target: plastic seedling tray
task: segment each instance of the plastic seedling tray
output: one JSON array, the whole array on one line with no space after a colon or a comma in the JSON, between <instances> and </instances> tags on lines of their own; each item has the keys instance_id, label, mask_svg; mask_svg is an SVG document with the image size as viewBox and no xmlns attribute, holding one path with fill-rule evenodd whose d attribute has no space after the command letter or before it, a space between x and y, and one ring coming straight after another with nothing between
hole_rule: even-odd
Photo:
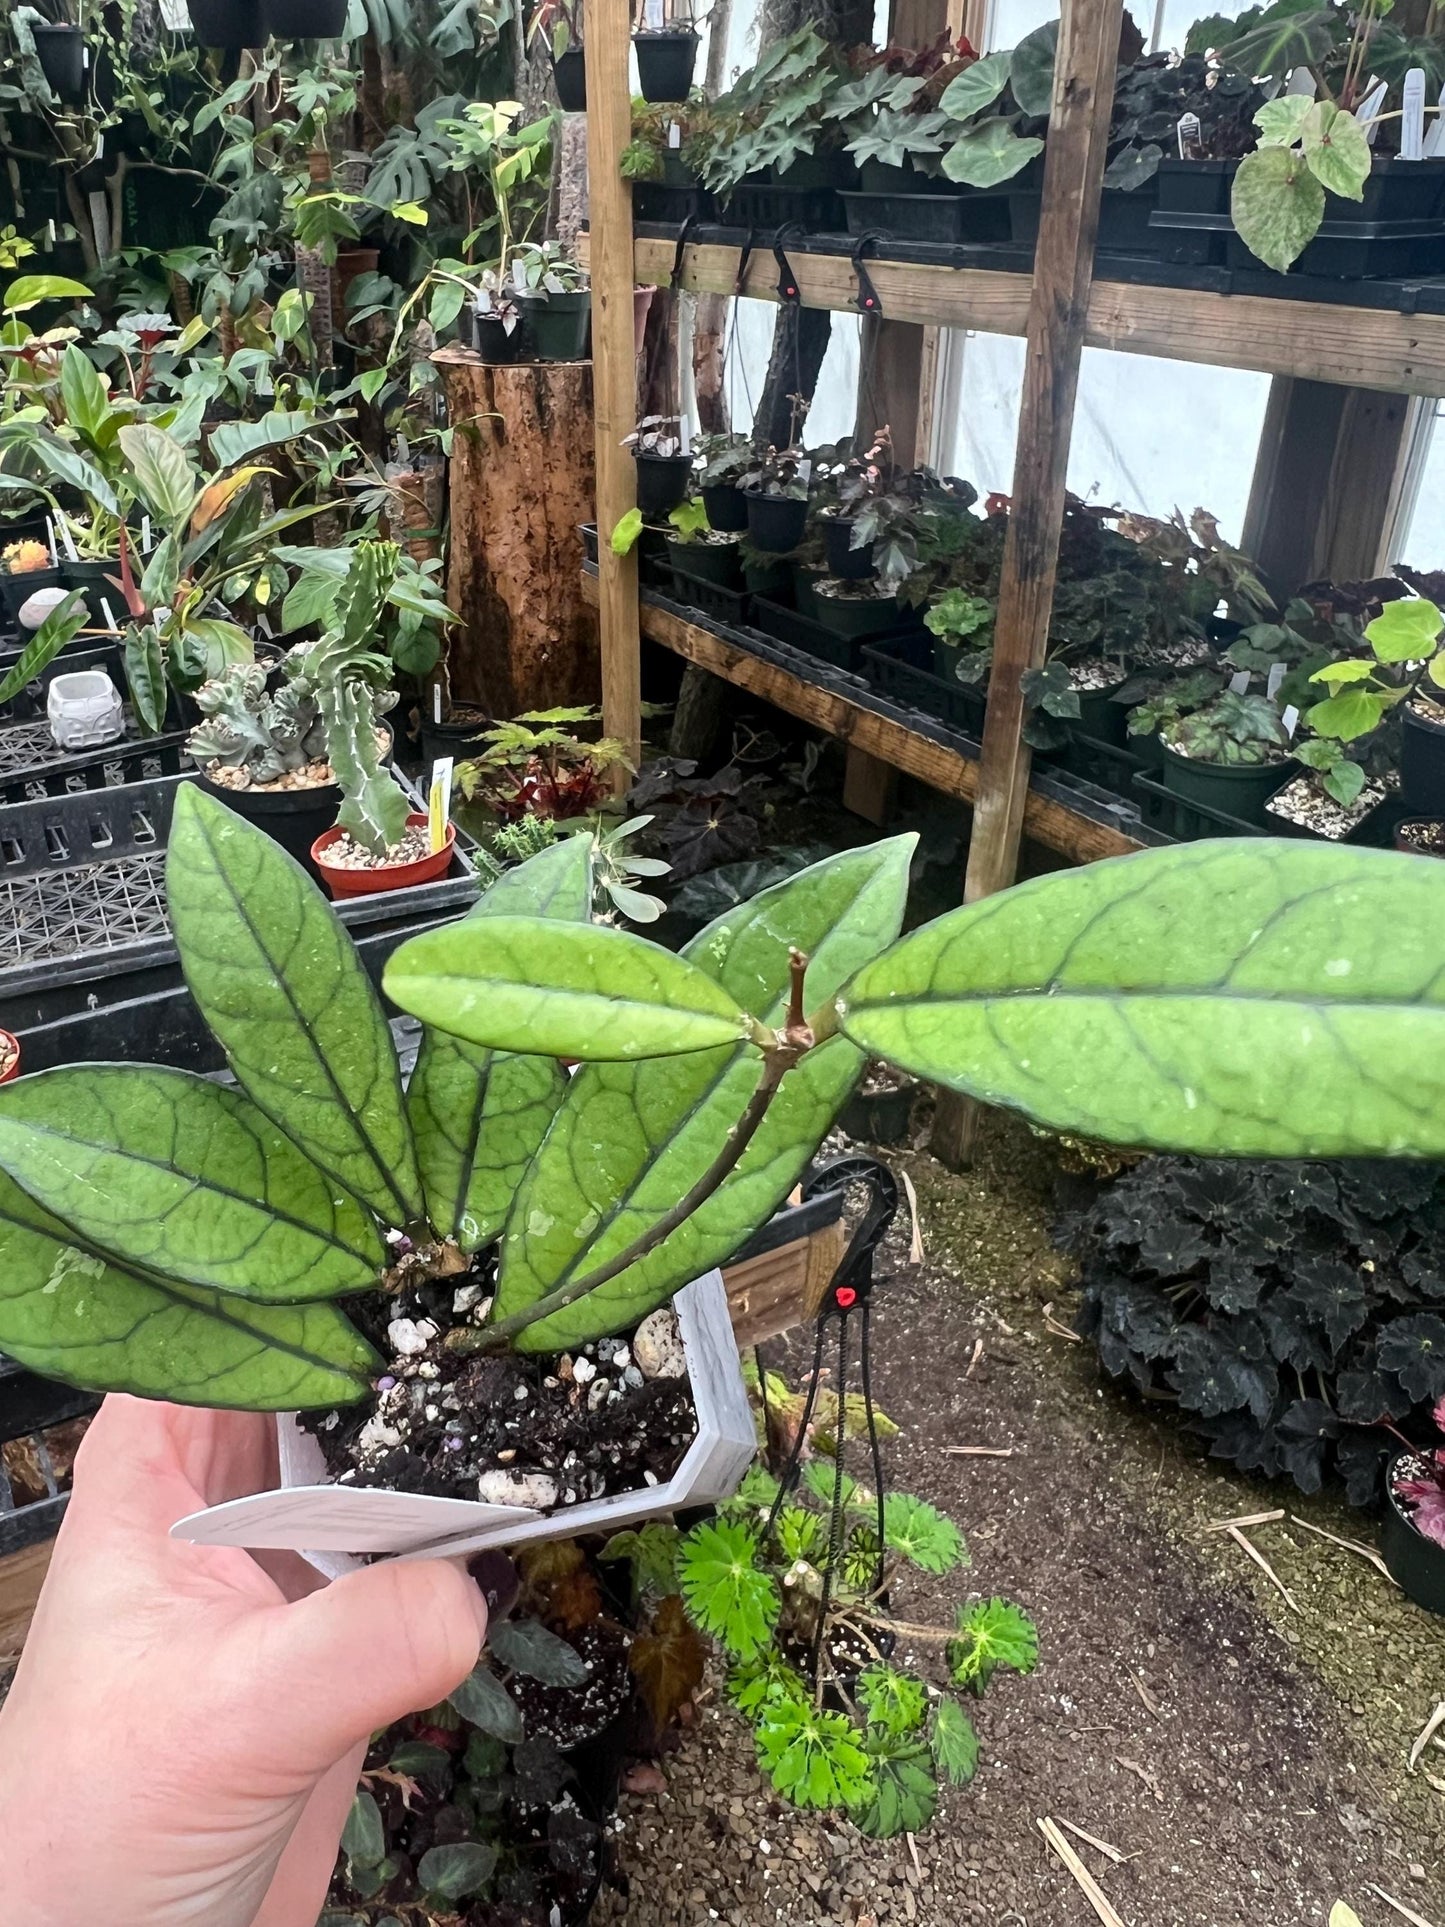
<instances>
[{"instance_id":1,"label":"plastic seedling tray","mask_svg":"<svg viewBox=\"0 0 1445 1927\"><path fill-rule=\"evenodd\" d=\"M862 649L862 669L871 684L882 694L905 707L920 709L974 739L982 729L986 704L985 685L968 685L936 675L930 667L932 640L926 633L912 638L881 640Z\"/></svg>"},{"instance_id":2,"label":"plastic seedling tray","mask_svg":"<svg viewBox=\"0 0 1445 1927\"><path fill-rule=\"evenodd\" d=\"M739 627L746 621L750 599L745 589L730 589L716 582L695 575L673 564L671 575L671 593L678 602L728 626Z\"/></svg>"},{"instance_id":3,"label":"plastic seedling tray","mask_svg":"<svg viewBox=\"0 0 1445 1927\"><path fill-rule=\"evenodd\" d=\"M485 1549L614 1530L691 1507L718 1502L732 1493L755 1452L755 1434L721 1272L714 1269L678 1293L674 1299L697 1416L697 1434L671 1480L543 1513L524 1508L318 1482L325 1465L319 1445L287 1414L278 1420L281 1490L235 1500L186 1517L172 1527L172 1536L194 1543L302 1551L323 1571L335 1574L354 1563L352 1555L459 1556Z\"/></svg>"},{"instance_id":4,"label":"plastic seedling tray","mask_svg":"<svg viewBox=\"0 0 1445 1927\"><path fill-rule=\"evenodd\" d=\"M1100 788L1111 791L1123 797L1131 795L1134 778L1141 773L1148 774L1153 767L1145 757L1131 750L1091 735L1074 726L1070 730L1070 741L1059 754L1064 767L1071 773Z\"/></svg>"},{"instance_id":5,"label":"plastic seedling tray","mask_svg":"<svg viewBox=\"0 0 1445 1927\"><path fill-rule=\"evenodd\" d=\"M991 239L995 236L979 234L974 218L982 223L983 213L968 196L955 192L939 194L880 194L844 191L841 195L849 234L856 236L880 230L899 240L948 245L971 239Z\"/></svg>"},{"instance_id":6,"label":"plastic seedling tray","mask_svg":"<svg viewBox=\"0 0 1445 1927\"><path fill-rule=\"evenodd\" d=\"M764 231L795 225L810 233L842 232L838 193L828 186L798 187L768 182L744 180L734 188L722 213L728 224Z\"/></svg>"},{"instance_id":7,"label":"plastic seedling tray","mask_svg":"<svg viewBox=\"0 0 1445 1927\"><path fill-rule=\"evenodd\" d=\"M42 720L19 721L0 726L0 802L11 805L28 800L144 782L178 774L189 765L184 748L188 731L180 728L154 736L145 736L127 711L125 733L120 739L100 747L68 751L57 746L48 723Z\"/></svg>"},{"instance_id":8,"label":"plastic seedling tray","mask_svg":"<svg viewBox=\"0 0 1445 1927\"><path fill-rule=\"evenodd\" d=\"M1226 835L1259 836L1277 833L1257 823L1250 822L1183 797L1156 778L1141 773L1134 776L1132 787L1139 802L1141 818L1150 829L1174 841L1189 841Z\"/></svg>"},{"instance_id":9,"label":"plastic seedling tray","mask_svg":"<svg viewBox=\"0 0 1445 1927\"><path fill-rule=\"evenodd\" d=\"M29 1441L29 1457L45 1488L43 1497L19 1491L12 1475L0 1458L0 1558L53 1537L68 1500L68 1491L62 1487L44 1435L49 1428L92 1412L99 1403L97 1396L38 1377L12 1361L0 1357L0 1442Z\"/></svg>"}]
</instances>

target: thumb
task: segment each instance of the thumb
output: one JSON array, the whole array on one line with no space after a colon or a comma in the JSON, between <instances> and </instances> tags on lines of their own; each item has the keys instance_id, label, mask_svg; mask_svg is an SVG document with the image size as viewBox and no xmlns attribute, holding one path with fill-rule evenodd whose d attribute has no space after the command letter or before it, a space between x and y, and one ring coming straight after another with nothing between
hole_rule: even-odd
<instances>
[{"instance_id":1,"label":"thumb","mask_svg":"<svg viewBox=\"0 0 1445 1927\"><path fill-rule=\"evenodd\" d=\"M270 1621L263 1663L272 1690L271 1724L279 1746L319 1770L375 1731L444 1699L475 1666L486 1631L487 1609L480 1590L461 1566L439 1560L375 1563L279 1610Z\"/></svg>"}]
</instances>

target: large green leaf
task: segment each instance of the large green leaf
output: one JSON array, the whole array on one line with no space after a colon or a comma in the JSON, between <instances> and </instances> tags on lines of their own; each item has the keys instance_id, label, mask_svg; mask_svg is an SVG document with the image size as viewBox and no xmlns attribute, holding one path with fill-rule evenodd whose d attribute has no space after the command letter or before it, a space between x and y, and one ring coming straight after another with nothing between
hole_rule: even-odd
<instances>
[{"instance_id":1,"label":"large green leaf","mask_svg":"<svg viewBox=\"0 0 1445 1927\"><path fill-rule=\"evenodd\" d=\"M1045 148L1043 141L1034 137L1020 137L1014 133L1008 121L1002 118L993 118L965 132L944 154L941 164L943 173L951 180L981 189L993 186L1015 175Z\"/></svg>"},{"instance_id":2,"label":"large green leaf","mask_svg":"<svg viewBox=\"0 0 1445 1927\"><path fill-rule=\"evenodd\" d=\"M1363 187L1371 172L1371 153L1364 131L1351 114L1343 112L1331 102L1321 100L1314 105L1302 124L1301 143L1311 171L1328 191L1358 201L1363 199Z\"/></svg>"},{"instance_id":3,"label":"large green leaf","mask_svg":"<svg viewBox=\"0 0 1445 1927\"><path fill-rule=\"evenodd\" d=\"M273 1122L242 1094L181 1070L117 1064L57 1068L0 1088L0 1168L87 1242L162 1276L281 1303L328 1297L368 1287L384 1261L383 1246L369 1214L298 1150Z\"/></svg>"},{"instance_id":4,"label":"large green leaf","mask_svg":"<svg viewBox=\"0 0 1445 1927\"><path fill-rule=\"evenodd\" d=\"M430 1221L439 1234L457 1238L465 1250L477 1250L502 1230L512 1200L566 1090L566 1076L553 1058L493 1052L427 1028L409 1086L408 1103ZM581 835L564 839L496 879L469 915L525 914L581 921L589 917L591 904L591 837Z\"/></svg>"},{"instance_id":5,"label":"large green leaf","mask_svg":"<svg viewBox=\"0 0 1445 1927\"><path fill-rule=\"evenodd\" d=\"M1052 20L1032 31L1019 42L1012 52L1010 82L1015 100L1022 111L1032 117L1047 116L1051 111L1060 22Z\"/></svg>"},{"instance_id":6,"label":"large green leaf","mask_svg":"<svg viewBox=\"0 0 1445 1927\"><path fill-rule=\"evenodd\" d=\"M1285 273L1318 231L1325 210L1325 191L1302 155L1290 148L1271 146L1257 149L1239 162L1231 194L1231 220L1240 237L1259 259Z\"/></svg>"},{"instance_id":7,"label":"large green leaf","mask_svg":"<svg viewBox=\"0 0 1445 1927\"><path fill-rule=\"evenodd\" d=\"M124 1391L186 1404L280 1411L348 1403L362 1397L380 1361L334 1305L266 1306L207 1289L157 1281L77 1247L64 1227L0 1173L0 1348L26 1366L51 1377L99 1391Z\"/></svg>"},{"instance_id":8,"label":"large green leaf","mask_svg":"<svg viewBox=\"0 0 1445 1927\"><path fill-rule=\"evenodd\" d=\"M111 414L109 398L105 385L90 358L76 342L69 342L66 347L61 364L61 390L68 420L94 445L100 441L102 429L108 424Z\"/></svg>"},{"instance_id":9,"label":"large green leaf","mask_svg":"<svg viewBox=\"0 0 1445 1927\"><path fill-rule=\"evenodd\" d=\"M940 918L861 971L838 998L841 1027L858 1045L903 1067L1060 1129L1123 1144L1215 1155L1445 1157L1445 867L1406 855L1284 841L1228 840L1144 853L1042 878Z\"/></svg>"},{"instance_id":10,"label":"large green leaf","mask_svg":"<svg viewBox=\"0 0 1445 1927\"><path fill-rule=\"evenodd\" d=\"M342 925L311 879L273 840L191 784L182 784L176 800L167 861L167 893L171 922L188 984L207 1022L226 1050L240 1084L304 1152L392 1225L402 1226L421 1215L421 1188L395 1053L380 1002Z\"/></svg>"},{"instance_id":11,"label":"large green leaf","mask_svg":"<svg viewBox=\"0 0 1445 1927\"><path fill-rule=\"evenodd\" d=\"M400 947L386 964L385 991L400 1008L470 1043L580 1059L610 1061L698 1051L745 1038L750 1027L742 1009L711 977L674 954L621 930L508 916L474 922L469 919L419 935Z\"/></svg>"},{"instance_id":12,"label":"large green leaf","mask_svg":"<svg viewBox=\"0 0 1445 1927\"><path fill-rule=\"evenodd\" d=\"M1005 51L992 53L974 61L951 81L938 101L939 109L955 121L966 120L995 101L1008 83L1012 61L1012 53Z\"/></svg>"},{"instance_id":13,"label":"large green leaf","mask_svg":"<svg viewBox=\"0 0 1445 1927\"><path fill-rule=\"evenodd\" d=\"M1314 68L1348 31L1347 15L1332 6L1299 6L1288 8L1269 6L1259 24L1217 48L1221 63L1253 77L1283 79L1294 67Z\"/></svg>"},{"instance_id":14,"label":"large green leaf","mask_svg":"<svg viewBox=\"0 0 1445 1927\"><path fill-rule=\"evenodd\" d=\"M165 431L147 422L122 427L118 439L131 470L133 482L147 508L166 525L180 524L188 517L198 492L198 477L182 445Z\"/></svg>"},{"instance_id":15,"label":"large green leaf","mask_svg":"<svg viewBox=\"0 0 1445 1927\"><path fill-rule=\"evenodd\" d=\"M15 663L0 682L0 704L8 703L49 665L75 637L89 618L82 591L72 591L48 615L25 646Z\"/></svg>"},{"instance_id":16,"label":"large green leaf","mask_svg":"<svg viewBox=\"0 0 1445 1927\"><path fill-rule=\"evenodd\" d=\"M498 1312L513 1314L560 1286L586 1276L630 1245L706 1173L757 1086L762 1058L752 1045L733 1045L694 1056L627 1065L588 1065L574 1076L565 1102L517 1197L503 1249ZM685 954L765 1021L777 1022L786 1008L791 945L810 955L806 980L810 1010L829 1000L842 980L892 940L901 924L913 838L902 837L830 858L726 913L691 941ZM801 1174L861 1070L862 1054L836 1040L806 1057L784 1080L763 1124L739 1165L709 1201L650 1254L585 1299L526 1330L517 1341L522 1350L567 1344L617 1328L711 1265L726 1260L781 1202Z\"/></svg>"}]
</instances>

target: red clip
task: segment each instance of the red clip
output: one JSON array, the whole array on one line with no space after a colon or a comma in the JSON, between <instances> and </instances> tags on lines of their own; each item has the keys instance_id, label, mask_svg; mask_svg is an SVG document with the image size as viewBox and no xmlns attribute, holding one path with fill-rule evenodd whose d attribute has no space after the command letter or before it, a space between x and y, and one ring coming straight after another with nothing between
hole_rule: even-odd
<instances>
[{"instance_id":1,"label":"red clip","mask_svg":"<svg viewBox=\"0 0 1445 1927\"><path fill-rule=\"evenodd\" d=\"M835 1293L835 1303L842 1309L852 1308L857 1299L857 1291L853 1288L848 1286L838 1287Z\"/></svg>"}]
</instances>

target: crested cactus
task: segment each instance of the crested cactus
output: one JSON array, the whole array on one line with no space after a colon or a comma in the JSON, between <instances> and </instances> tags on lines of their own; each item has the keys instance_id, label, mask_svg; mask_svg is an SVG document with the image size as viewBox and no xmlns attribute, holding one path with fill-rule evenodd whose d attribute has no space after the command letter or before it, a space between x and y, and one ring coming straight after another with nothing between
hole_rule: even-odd
<instances>
[{"instance_id":1,"label":"crested cactus","mask_svg":"<svg viewBox=\"0 0 1445 1927\"><path fill-rule=\"evenodd\" d=\"M201 686L195 698L204 720L191 731L188 747L193 760L202 767L215 763L244 770L252 784L266 784L327 754L325 731L314 695L298 682L289 681L274 693L267 690L267 672L261 664L232 664L219 677Z\"/></svg>"}]
</instances>

